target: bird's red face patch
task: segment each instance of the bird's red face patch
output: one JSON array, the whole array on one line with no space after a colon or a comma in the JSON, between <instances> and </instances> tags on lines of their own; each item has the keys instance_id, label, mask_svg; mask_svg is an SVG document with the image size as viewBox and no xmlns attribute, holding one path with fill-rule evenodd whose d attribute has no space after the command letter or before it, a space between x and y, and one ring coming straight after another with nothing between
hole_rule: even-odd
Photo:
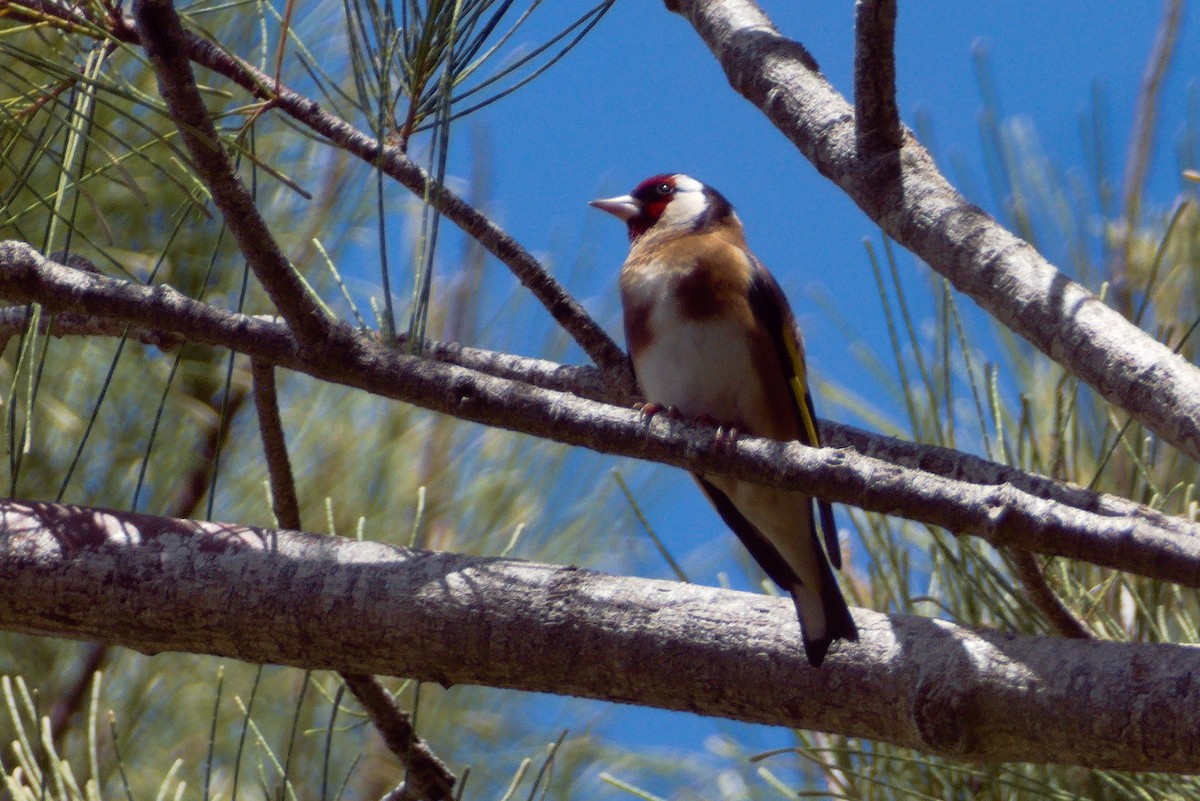
<instances>
[{"instance_id":1,"label":"bird's red face patch","mask_svg":"<svg viewBox=\"0 0 1200 801\"><path fill-rule=\"evenodd\" d=\"M630 194L640 205L642 211L627 221L630 240L636 239L658 221L675 195L676 189L675 175L670 174L660 174L642 181Z\"/></svg>"}]
</instances>

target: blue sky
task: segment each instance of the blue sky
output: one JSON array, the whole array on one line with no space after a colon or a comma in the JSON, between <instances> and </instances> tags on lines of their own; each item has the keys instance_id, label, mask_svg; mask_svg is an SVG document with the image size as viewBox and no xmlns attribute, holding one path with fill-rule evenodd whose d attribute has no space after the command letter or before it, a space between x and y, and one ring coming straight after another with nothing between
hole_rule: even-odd
<instances>
[{"instance_id":1,"label":"blue sky","mask_svg":"<svg viewBox=\"0 0 1200 801\"><path fill-rule=\"evenodd\" d=\"M876 304L861 239L878 235L873 224L833 185L820 176L754 107L730 91L722 72L686 21L651 0L622 0L579 48L539 81L476 118L494 136L497 216L528 248L548 257L557 273L616 332L614 279L627 245L620 226L584 205L592 197L626 191L642 178L663 171L685 171L720 189L736 206L747 227L751 245L788 291L806 332L814 370L847 363L846 342L821 335L819 314L804 295L815 284L842 300L843 311L857 311L863 302ZM975 185L984 187L978 118L981 105L972 52L978 42L987 47L1004 113L1027 118L1061 169L1086 169L1078 126L1097 80L1104 88L1110 131L1105 145L1110 164L1121 160L1140 74L1157 25L1157 3L970 3L921 2L902 5L898 29L898 80L902 115L912 125L918 112L931 118L940 164L956 156L974 172ZM853 2L779 2L766 7L782 31L806 43L835 87L847 94L851 85ZM1189 76L1200 74L1200 48L1188 47L1189 23L1165 97L1163 128L1167 135L1183 127ZM1156 161L1154 197L1167 206L1179 185L1173 154L1164 150ZM575 250L590 257L587 275L569 273ZM881 329L861 314L865 337L879 336ZM989 196L970 198L993 207Z\"/></svg>"},{"instance_id":2,"label":"blue sky","mask_svg":"<svg viewBox=\"0 0 1200 801\"><path fill-rule=\"evenodd\" d=\"M758 111L730 89L718 65L686 21L652 0L620 0L581 46L537 82L472 119L493 137L495 217L528 248L533 250L619 340L621 332L615 277L628 248L622 225L585 204L591 198L625 192L649 174L684 171L720 189L737 208L756 254L774 273L791 300L806 337L811 372L873 400L880 395L875 378L859 368L854 348L863 345L888 354L883 316L862 240L880 241L878 229L838 188L822 177ZM981 46L987 53L1003 114L1030 126L1056 169L1065 174L1090 175L1080 129L1099 86L1105 123L1104 156L1111 180L1118 184L1141 73L1158 25L1159 3L955 3L927 1L901 4L897 36L899 101L905 122L929 119L937 161L973 201L998 214L986 177L980 131L981 99L974 54ZM1174 144L1190 114L1200 118L1200 93L1191 78L1200 74L1194 10L1185 22L1176 59L1165 89L1147 214L1168 211L1182 185ZM835 88L848 95L853 79L853 2L776 2L766 6L780 30L806 44ZM531 337L513 344L511 329L495 342L536 355L549 317L534 308L525 320ZM921 298L930 270L901 250L898 264L913 298ZM851 322L855 335L847 339L814 298L830 297L835 313ZM817 394L818 413L839 415ZM1061 266L1063 253L1045 253ZM575 349L566 359L583 360Z\"/></svg>"},{"instance_id":3,"label":"blue sky","mask_svg":"<svg viewBox=\"0 0 1200 801\"><path fill-rule=\"evenodd\" d=\"M859 342L888 353L882 314L861 240L879 237L875 226L835 187L816 172L756 109L736 95L688 23L651 0L620 0L589 38L539 81L472 118L493 140L494 217L549 266L619 339L620 325L614 282L628 245L621 225L585 205L590 198L624 192L649 174L684 171L720 189L740 211L752 248L776 275L791 299L806 334L811 370L870 399L878 391L854 360L855 341L838 332L812 298L819 293L831 296L836 311L853 322ZM912 126L921 114L932 122L934 155L946 171L978 188L969 198L996 213L985 177L979 122L982 105L974 58L975 47L985 47L1004 115L1028 122L1057 170L1084 175L1089 163L1079 132L1097 86L1102 88L1106 134L1102 146L1108 165L1122 164L1140 76L1158 24L1160 4L1144 2L971 3L922 1L901 4L897 38L899 98L903 118ZM1149 214L1168 209L1181 187L1178 162L1173 143L1200 101L1191 77L1200 75L1196 12L1188 15L1163 99L1158 152L1151 179ZM833 85L848 95L852 81L853 2L775 1L765 6L780 30L806 44ZM682 556L729 536L681 472L655 467L653 492L642 498L658 530ZM697 745L725 724L689 716L621 709L607 731L635 747ZM479 344L538 352L549 318L533 308L527 316L487 335ZM552 29L568 6L578 14L587 4L557 3L526 33L531 40ZM786 743L786 733L743 727L737 735L764 747ZM902 252L901 275L913 287L922 287L929 270ZM493 264L490 282L505 295L512 287L501 266ZM466 136L459 132L453 164L463 174ZM667 576L662 565L647 564L643 575ZM715 571L694 579L715 584ZM567 359L578 363L583 356L573 349ZM1109 177L1119 183L1119 167Z\"/></svg>"}]
</instances>

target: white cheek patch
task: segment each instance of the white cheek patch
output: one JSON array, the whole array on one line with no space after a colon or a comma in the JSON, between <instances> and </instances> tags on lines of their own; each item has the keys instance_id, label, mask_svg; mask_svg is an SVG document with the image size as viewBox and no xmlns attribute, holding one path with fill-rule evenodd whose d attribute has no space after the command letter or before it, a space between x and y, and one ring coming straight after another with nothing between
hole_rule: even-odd
<instances>
[{"instance_id":1,"label":"white cheek patch","mask_svg":"<svg viewBox=\"0 0 1200 801\"><path fill-rule=\"evenodd\" d=\"M700 184L693 179L687 178L686 182L681 178L676 180L676 193L667 206L660 219L668 227L673 229L689 227L704 214L708 205L707 199ZM694 188L686 184L693 184Z\"/></svg>"}]
</instances>

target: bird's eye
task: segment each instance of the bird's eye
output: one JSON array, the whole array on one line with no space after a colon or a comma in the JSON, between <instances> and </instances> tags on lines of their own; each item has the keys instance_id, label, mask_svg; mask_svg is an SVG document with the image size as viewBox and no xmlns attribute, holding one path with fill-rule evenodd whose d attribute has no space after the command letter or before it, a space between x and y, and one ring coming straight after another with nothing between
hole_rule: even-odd
<instances>
[{"instance_id":1,"label":"bird's eye","mask_svg":"<svg viewBox=\"0 0 1200 801\"><path fill-rule=\"evenodd\" d=\"M672 184L664 182L657 185L656 190L657 194L664 197L673 194L676 188Z\"/></svg>"}]
</instances>

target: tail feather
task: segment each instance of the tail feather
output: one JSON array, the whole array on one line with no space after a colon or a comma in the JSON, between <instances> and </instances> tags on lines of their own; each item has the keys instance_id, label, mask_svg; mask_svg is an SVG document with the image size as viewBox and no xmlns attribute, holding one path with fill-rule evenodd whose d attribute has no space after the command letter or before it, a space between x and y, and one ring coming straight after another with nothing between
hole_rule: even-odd
<instances>
[{"instance_id":1,"label":"tail feather","mask_svg":"<svg viewBox=\"0 0 1200 801\"><path fill-rule=\"evenodd\" d=\"M801 625L806 656L812 667L820 667L830 646L835 639L856 641L858 637L857 627L829 566L822 560L824 568L821 572L822 585L819 593L803 585L795 585L791 591Z\"/></svg>"},{"instance_id":2,"label":"tail feather","mask_svg":"<svg viewBox=\"0 0 1200 801\"><path fill-rule=\"evenodd\" d=\"M738 537L759 565L779 586L791 592L801 624L807 658L814 667L820 666L833 639L857 640L857 629L838 586L829 562L824 555L811 513L807 515L807 526L812 545L811 557L817 567L820 586L810 588L801 578L795 567L785 559L776 543L762 533L714 482L700 475L694 476L722 518ZM836 550L836 532L826 503L821 510L821 518L831 550L831 557L840 565L840 555Z\"/></svg>"}]
</instances>

